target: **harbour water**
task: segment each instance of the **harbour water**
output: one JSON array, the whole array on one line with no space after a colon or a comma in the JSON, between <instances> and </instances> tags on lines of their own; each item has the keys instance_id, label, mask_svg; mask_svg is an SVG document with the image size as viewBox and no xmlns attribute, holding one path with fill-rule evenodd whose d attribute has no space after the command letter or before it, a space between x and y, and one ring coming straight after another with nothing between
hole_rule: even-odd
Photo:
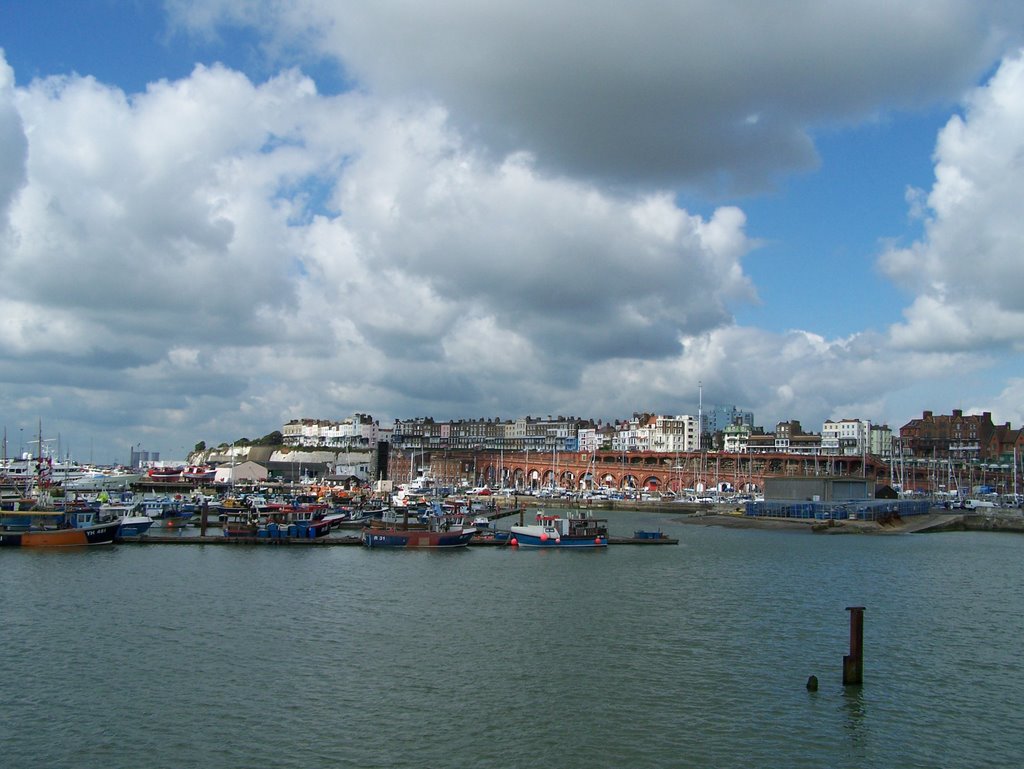
<instances>
[{"instance_id":1,"label":"harbour water","mask_svg":"<svg viewBox=\"0 0 1024 769\"><path fill-rule=\"evenodd\" d=\"M1024 753L1024 665L1020 664L1024 538L1016 534L970 533L888 536L833 536L672 524L667 516L610 514L612 535L659 527L681 541L678 546L630 547L584 552L482 548L451 552L371 551L354 547L165 546L121 545L62 552L0 551L0 636L4 673L0 678L0 755L9 767L206 767L930 767L1015 767ZM849 612L853 605L866 606L864 686L842 687L842 658L849 648ZM821 681L817 693L804 687L812 673Z\"/></svg>"}]
</instances>

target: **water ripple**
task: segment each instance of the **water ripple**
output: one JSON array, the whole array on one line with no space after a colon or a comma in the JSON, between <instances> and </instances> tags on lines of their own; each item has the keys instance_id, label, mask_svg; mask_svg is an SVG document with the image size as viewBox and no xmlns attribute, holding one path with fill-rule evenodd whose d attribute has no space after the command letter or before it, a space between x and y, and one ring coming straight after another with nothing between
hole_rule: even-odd
<instances>
[{"instance_id":1,"label":"water ripple","mask_svg":"<svg viewBox=\"0 0 1024 769\"><path fill-rule=\"evenodd\" d=\"M679 547L613 548L603 552L476 550L455 553L373 552L352 548L117 547L68 554L4 552L0 636L8 674L0 682L0 754L10 766L147 767L710 767L1009 766L1024 750L1014 716L1024 708L1024 675L1018 665L1022 538L996 534L880 538L832 537L678 527L651 522L682 538ZM865 605L865 685L844 688L840 681L850 605ZM810 673L822 681L817 693L803 687Z\"/></svg>"}]
</instances>

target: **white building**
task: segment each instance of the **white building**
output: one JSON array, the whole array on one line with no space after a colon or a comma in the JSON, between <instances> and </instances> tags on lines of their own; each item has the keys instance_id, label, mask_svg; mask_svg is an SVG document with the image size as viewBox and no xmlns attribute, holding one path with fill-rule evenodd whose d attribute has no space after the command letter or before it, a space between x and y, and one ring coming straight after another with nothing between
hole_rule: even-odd
<instances>
[{"instance_id":1,"label":"white building","mask_svg":"<svg viewBox=\"0 0 1024 769\"><path fill-rule=\"evenodd\" d=\"M823 424L821 438L822 453L826 455L841 455L847 456L868 454L871 430L871 425L869 421L853 419L843 419L838 421L826 420Z\"/></svg>"},{"instance_id":2,"label":"white building","mask_svg":"<svg viewBox=\"0 0 1024 769\"><path fill-rule=\"evenodd\" d=\"M247 461L237 465L224 465L216 469L214 483L264 482L269 477L267 468L255 462Z\"/></svg>"},{"instance_id":3,"label":"white building","mask_svg":"<svg viewBox=\"0 0 1024 769\"><path fill-rule=\"evenodd\" d=\"M360 447L375 447L381 440L389 440L391 429L382 427L368 415L357 413L351 417L338 421L314 419L293 419L282 427L283 440L286 445L311 447L324 446L345 448Z\"/></svg>"},{"instance_id":4,"label":"white building","mask_svg":"<svg viewBox=\"0 0 1024 769\"><path fill-rule=\"evenodd\" d=\"M625 451L682 452L698 451L699 421L697 417L685 415L668 416L634 415L633 419L621 426L613 437L612 444L613 450Z\"/></svg>"},{"instance_id":5,"label":"white building","mask_svg":"<svg viewBox=\"0 0 1024 769\"><path fill-rule=\"evenodd\" d=\"M748 450L749 440L752 433L752 427L746 424L736 423L725 427L723 431L723 451L727 453L744 453Z\"/></svg>"},{"instance_id":6,"label":"white building","mask_svg":"<svg viewBox=\"0 0 1024 769\"><path fill-rule=\"evenodd\" d=\"M601 448L602 438L601 434L594 428L582 429L578 431L578 451L589 453L593 453L597 451Z\"/></svg>"}]
</instances>

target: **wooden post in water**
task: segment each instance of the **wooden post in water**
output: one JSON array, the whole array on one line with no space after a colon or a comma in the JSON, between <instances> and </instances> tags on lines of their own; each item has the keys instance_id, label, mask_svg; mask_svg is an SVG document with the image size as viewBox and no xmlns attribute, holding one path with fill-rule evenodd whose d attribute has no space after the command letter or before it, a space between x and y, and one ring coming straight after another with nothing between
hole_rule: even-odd
<instances>
[{"instance_id":1,"label":"wooden post in water","mask_svg":"<svg viewBox=\"0 0 1024 769\"><path fill-rule=\"evenodd\" d=\"M200 536L205 537L207 532L208 518L208 510L209 508L208 501L204 499L201 504L201 529Z\"/></svg>"},{"instance_id":2,"label":"wooden post in water","mask_svg":"<svg viewBox=\"0 0 1024 769\"><path fill-rule=\"evenodd\" d=\"M865 607L861 606L847 607L850 614L850 653L843 658L843 685L862 685L863 681L863 615Z\"/></svg>"}]
</instances>

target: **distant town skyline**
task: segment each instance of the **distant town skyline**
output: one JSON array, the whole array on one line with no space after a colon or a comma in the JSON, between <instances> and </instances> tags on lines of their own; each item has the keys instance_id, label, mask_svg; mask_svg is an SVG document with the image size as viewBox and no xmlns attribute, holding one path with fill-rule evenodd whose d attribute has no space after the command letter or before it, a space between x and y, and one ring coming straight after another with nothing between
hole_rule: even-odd
<instances>
[{"instance_id":1,"label":"distant town skyline","mask_svg":"<svg viewBox=\"0 0 1024 769\"><path fill-rule=\"evenodd\" d=\"M0 0L0 298L0 412L9 440L42 428L77 457L111 464L138 446L179 458L200 440L220 444L308 414L372 413L383 422L414 415L585 413L606 421L630 413L694 414L699 402L743 404L763 426L794 418L809 426L849 416L897 426L927 410L992 414L997 423L1024 421L1024 175L1014 172L1024 148L1024 5L991 0L914 4L796 2L786 14L746 0L614 3L559 0L486 3L370 4L346 0L87 0L59 5Z\"/></svg>"}]
</instances>

